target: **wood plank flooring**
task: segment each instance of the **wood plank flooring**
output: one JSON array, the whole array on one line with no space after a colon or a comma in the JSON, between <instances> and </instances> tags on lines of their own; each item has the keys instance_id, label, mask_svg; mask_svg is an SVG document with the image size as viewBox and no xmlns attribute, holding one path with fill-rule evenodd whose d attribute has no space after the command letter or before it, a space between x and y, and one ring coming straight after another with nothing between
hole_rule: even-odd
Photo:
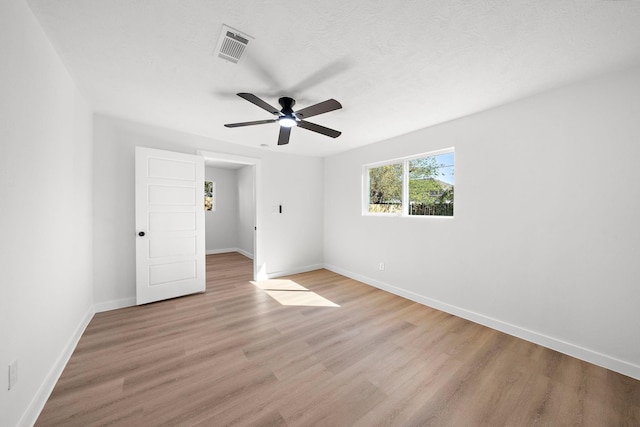
<instances>
[{"instance_id":1,"label":"wood plank flooring","mask_svg":"<svg viewBox=\"0 0 640 427\"><path fill-rule=\"evenodd\" d=\"M282 305L251 283L252 261L236 253L207 256L207 293L97 314L91 321L38 420L37 426L348 426L640 426L640 381L633 379L390 294L325 270L289 276L294 281L340 307Z\"/></svg>"}]
</instances>

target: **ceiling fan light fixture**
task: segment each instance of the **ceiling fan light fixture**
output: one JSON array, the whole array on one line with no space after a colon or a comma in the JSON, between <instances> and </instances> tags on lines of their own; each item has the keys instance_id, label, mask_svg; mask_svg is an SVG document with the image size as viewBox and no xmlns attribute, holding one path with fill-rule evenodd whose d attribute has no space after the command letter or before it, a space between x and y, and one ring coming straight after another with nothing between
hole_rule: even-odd
<instances>
[{"instance_id":1,"label":"ceiling fan light fixture","mask_svg":"<svg viewBox=\"0 0 640 427\"><path fill-rule=\"evenodd\" d=\"M289 128L297 126L297 122L295 118L286 116L282 116L284 117L279 118L279 124L281 127L285 127Z\"/></svg>"}]
</instances>

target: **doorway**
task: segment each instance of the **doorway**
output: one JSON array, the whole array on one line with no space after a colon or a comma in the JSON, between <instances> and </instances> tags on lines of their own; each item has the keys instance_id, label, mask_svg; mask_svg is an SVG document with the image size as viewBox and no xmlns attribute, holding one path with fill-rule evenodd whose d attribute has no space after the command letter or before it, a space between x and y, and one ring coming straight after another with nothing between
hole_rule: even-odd
<instances>
[{"instance_id":1,"label":"doorway","mask_svg":"<svg viewBox=\"0 0 640 427\"><path fill-rule=\"evenodd\" d=\"M257 208L261 194L260 182L261 170L261 159L200 150L196 153L204 157L205 165L205 181L213 182L213 201L212 211L205 213L207 217L205 228L207 236L207 254L227 252L238 252L253 259L253 280L260 280L259 274L262 257L259 235L260 214ZM213 224L224 224L225 220L229 224L233 224L237 231L233 237L228 230L222 229L212 230ZM220 205L222 203L237 203L234 207ZM235 198L229 193L234 186L236 191ZM215 176L220 177L220 182L215 182ZM218 244L213 244L214 239L218 239Z\"/></svg>"}]
</instances>

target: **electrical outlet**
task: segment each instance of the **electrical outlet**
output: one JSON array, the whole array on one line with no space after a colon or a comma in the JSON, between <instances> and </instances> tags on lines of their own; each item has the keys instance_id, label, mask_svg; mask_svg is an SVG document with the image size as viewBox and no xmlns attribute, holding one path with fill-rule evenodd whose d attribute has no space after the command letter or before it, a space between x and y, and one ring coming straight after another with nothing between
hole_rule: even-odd
<instances>
[{"instance_id":1,"label":"electrical outlet","mask_svg":"<svg viewBox=\"0 0 640 427\"><path fill-rule=\"evenodd\" d=\"M385 271L385 264L384 262L380 262L379 265L379 270L383 271L384 269Z\"/></svg>"},{"instance_id":2,"label":"electrical outlet","mask_svg":"<svg viewBox=\"0 0 640 427\"><path fill-rule=\"evenodd\" d=\"M18 380L18 364L17 360L14 360L9 366L9 375L8 390L10 390L15 387L16 384Z\"/></svg>"}]
</instances>

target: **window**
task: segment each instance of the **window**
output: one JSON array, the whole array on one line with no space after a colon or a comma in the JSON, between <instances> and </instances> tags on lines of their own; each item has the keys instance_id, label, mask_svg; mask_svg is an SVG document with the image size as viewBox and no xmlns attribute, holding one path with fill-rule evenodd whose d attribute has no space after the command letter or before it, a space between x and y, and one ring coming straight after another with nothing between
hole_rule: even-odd
<instances>
[{"instance_id":1,"label":"window","mask_svg":"<svg viewBox=\"0 0 640 427\"><path fill-rule=\"evenodd\" d=\"M454 149L449 149L377 164L368 165L364 166L366 183L365 188L365 205L363 209L363 214L374 214L412 216L453 216L454 202Z\"/></svg>"},{"instance_id":2,"label":"window","mask_svg":"<svg viewBox=\"0 0 640 427\"><path fill-rule=\"evenodd\" d=\"M204 204L205 211L215 211L215 182L209 181L204 181L204 194L205 206Z\"/></svg>"},{"instance_id":3,"label":"window","mask_svg":"<svg viewBox=\"0 0 640 427\"><path fill-rule=\"evenodd\" d=\"M369 186L369 212L374 213L402 213L403 175L403 164L391 164L377 167L373 167L368 170Z\"/></svg>"}]
</instances>

